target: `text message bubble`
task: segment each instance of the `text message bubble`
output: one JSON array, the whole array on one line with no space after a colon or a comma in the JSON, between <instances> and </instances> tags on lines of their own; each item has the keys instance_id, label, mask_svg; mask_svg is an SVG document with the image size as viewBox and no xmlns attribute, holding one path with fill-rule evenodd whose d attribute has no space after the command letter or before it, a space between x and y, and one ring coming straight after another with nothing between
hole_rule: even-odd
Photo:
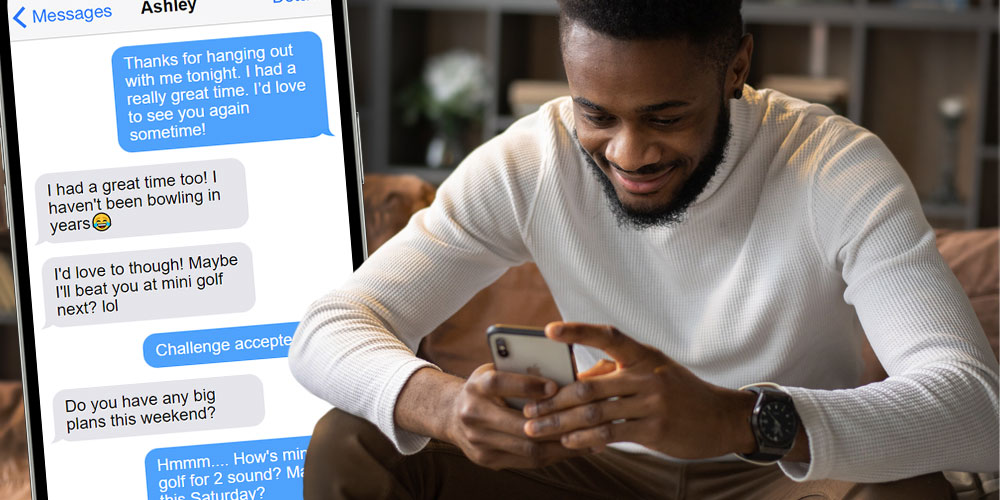
<instances>
[{"instance_id":1,"label":"text message bubble","mask_svg":"<svg viewBox=\"0 0 1000 500\"><path fill-rule=\"evenodd\" d=\"M152 500L174 499L193 500L243 499L248 500L281 500L303 498L302 482L306 452L310 436L287 438L154 449L147 454L145 461L147 489L147 499Z\"/></svg>"},{"instance_id":2,"label":"text message bubble","mask_svg":"<svg viewBox=\"0 0 1000 500\"><path fill-rule=\"evenodd\" d=\"M145 361L152 367L167 367L287 357L293 335L299 322L283 323L151 334L144 340L143 351Z\"/></svg>"},{"instance_id":3,"label":"text message bubble","mask_svg":"<svg viewBox=\"0 0 1000 500\"><path fill-rule=\"evenodd\" d=\"M114 52L112 61L119 145L126 151L133 152L313 137L323 134L330 135L321 40L314 32L278 34L122 47Z\"/></svg>"},{"instance_id":4,"label":"text message bubble","mask_svg":"<svg viewBox=\"0 0 1000 500\"><path fill-rule=\"evenodd\" d=\"M261 380L253 374L223 377L101 387L71 389L60 391L53 400L56 442L63 439L74 441L252 426L260 423L264 418L263 390Z\"/></svg>"},{"instance_id":5,"label":"text message bubble","mask_svg":"<svg viewBox=\"0 0 1000 500\"><path fill-rule=\"evenodd\" d=\"M72 326L249 311L255 301L253 267L250 249L242 242L211 245L53 258L43 264L43 282L45 301L46 325Z\"/></svg>"},{"instance_id":6,"label":"text message bubble","mask_svg":"<svg viewBox=\"0 0 1000 500\"><path fill-rule=\"evenodd\" d=\"M245 224L248 216L245 168L237 159L223 159L192 162L45 174L36 183L39 241L63 242L235 228Z\"/></svg>"}]
</instances>

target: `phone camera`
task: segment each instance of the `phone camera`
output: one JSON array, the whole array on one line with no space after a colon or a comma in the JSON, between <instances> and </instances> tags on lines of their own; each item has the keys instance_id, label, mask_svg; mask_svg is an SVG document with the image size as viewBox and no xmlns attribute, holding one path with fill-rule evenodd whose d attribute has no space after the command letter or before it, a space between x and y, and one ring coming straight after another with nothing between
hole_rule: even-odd
<instances>
[{"instance_id":1,"label":"phone camera","mask_svg":"<svg viewBox=\"0 0 1000 500\"><path fill-rule=\"evenodd\" d=\"M508 357L509 353L506 342L503 338L497 338L496 343L497 351L500 357Z\"/></svg>"}]
</instances>

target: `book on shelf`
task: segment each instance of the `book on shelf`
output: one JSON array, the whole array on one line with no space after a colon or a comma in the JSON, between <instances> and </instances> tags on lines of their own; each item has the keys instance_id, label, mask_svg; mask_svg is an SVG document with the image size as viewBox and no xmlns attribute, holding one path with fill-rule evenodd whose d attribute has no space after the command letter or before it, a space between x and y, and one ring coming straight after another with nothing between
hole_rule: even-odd
<instances>
[{"instance_id":1,"label":"book on shelf","mask_svg":"<svg viewBox=\"0 0 1000 500\"><path fill-rule=\"evenodd\" d=\"M508 99L513 115L518 118L534 112L543 104L555 98L571 94L567 83L563 81L535 80L514 80L508 88Z\"/></svg>"},{"instance_id":2,"label":"book on shelf","mask_svg":"<svg viewBox=\"0 0 1000 500\"><path fill-rule=\"evenodd\" d=\"M827 105L836 112L841 113L845 110L849 87L847 81L841 78L825 78L796 75L773 74L764 76L759 84L760 88L769 88L805 101Z\"/></svg>"}]
</instances>

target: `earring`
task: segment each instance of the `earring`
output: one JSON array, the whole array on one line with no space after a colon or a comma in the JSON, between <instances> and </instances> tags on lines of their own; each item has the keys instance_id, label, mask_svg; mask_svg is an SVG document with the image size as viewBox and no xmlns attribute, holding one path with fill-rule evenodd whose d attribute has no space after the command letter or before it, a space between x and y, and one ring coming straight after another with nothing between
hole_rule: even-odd
<instances>
[{"instance_id":1,"label":"earring","mask_svg":"<svg viewBox=\"0 0 1000 500\"><path fill-rule=\"evenodd\" d=\"M735 89L733 94L735 99L739 100L740 99L742 98L742 87Z\"/></svg>"}]
</instances>

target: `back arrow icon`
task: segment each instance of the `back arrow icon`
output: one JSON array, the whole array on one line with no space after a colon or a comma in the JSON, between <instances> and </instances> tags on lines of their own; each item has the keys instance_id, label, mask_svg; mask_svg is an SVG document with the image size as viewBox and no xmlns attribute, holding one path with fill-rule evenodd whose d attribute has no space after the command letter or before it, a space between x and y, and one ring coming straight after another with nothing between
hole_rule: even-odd
<instances>
[{"instance_id":1,"label":"back arrow icon","mask_svg":"<svg viewBox=\"0 0 1000 500\"><path fill-rule=\"evenodd\" d=\"M19 16L24 12L25 8L25 7L22 6L18 12L13 16L13 20L19 24L22 28L26 28L26 26L20 19L19 21Z\"/></svg>"}]
</instances>

